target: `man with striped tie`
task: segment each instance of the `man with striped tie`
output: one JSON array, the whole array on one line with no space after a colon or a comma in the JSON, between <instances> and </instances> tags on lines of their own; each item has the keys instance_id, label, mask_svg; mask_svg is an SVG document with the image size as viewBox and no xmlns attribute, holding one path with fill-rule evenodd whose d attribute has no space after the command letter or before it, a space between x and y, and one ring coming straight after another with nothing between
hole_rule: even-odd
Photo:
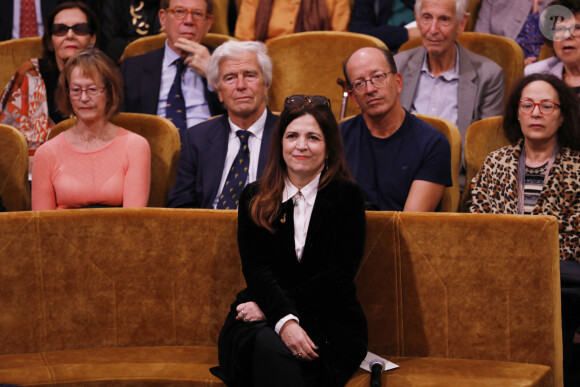
<instances>
[{"instance_id":1,"label":"man with striped tie","mask_svg":"<svg viewBox=\"0 0 580 387\"><path fill-rule=\"evenodd\" d=\"M237 42L231 41L225 43L216 49L210 58L207 68L208 81L226 107L227 114L199 124L187 130L182 138L182 148L179 161L176 182L169 196L168 207L195 208L237 209L239 196L245 185L261 177L268 159L271 134L278 118L269 111L266 106L268 90L272 79L272 63L267 54L267 47L262 42Z\"/></svg>"}]
</instances>

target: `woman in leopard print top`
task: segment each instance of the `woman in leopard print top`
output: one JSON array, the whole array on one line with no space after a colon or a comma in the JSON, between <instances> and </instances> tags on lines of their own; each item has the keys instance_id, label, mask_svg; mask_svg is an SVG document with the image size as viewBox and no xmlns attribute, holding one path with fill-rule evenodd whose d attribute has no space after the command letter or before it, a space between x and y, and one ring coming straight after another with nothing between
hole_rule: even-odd
<instances>
[{"instance_id":1,"label":"woman in leopard print top","mask_svg":"<svg viewBox=\"0 0 580 387\"><path fill-rule=\"evenodd\" d=\"M570 368L572 361L572 341L575 331L580 324L580 125L579 101L575 93L561 80L550 74L533 74L522 79L514 89L506 105L503 123L504 133L512 145L500 149L489 154L479 172L471 183L472 199L471 212L512 214L553 215L559 219L559 232L562 290L562 311L565 371Z\"/></svg>"}]
</instances>

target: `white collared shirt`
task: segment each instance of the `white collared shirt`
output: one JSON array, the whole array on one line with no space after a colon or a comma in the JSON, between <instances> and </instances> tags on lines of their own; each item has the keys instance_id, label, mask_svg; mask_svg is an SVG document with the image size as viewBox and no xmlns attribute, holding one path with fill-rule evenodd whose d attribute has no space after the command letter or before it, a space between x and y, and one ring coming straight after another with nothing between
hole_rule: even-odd
<instances>
[{"instance_id":1,"label":"white collared shirt","mask_svg":"<svg viewBox=\"0 0 580 387\"><path fill-rule=\"evenodd\" d=\"M248 144L250 156L247 184L251 183L257 179L257 174L258 164L263 133L267 115L267 109L264 109L263 114L246 130L251 134L248 138ZM230 129L228 140L227 151L221 178L219 188L213 202L213 208L215 209L224 186L231 166L239 150L240 145L240 141L236 133L240 128L233 123L230 118L228 118Z\"/></svg>"},{"instance_id":2,"label":"white collared shirt","mask_svg":"<svg viewBox=\"0 0 580 387\"><path fill-rule=\"evenodd\" d=\"M282 200L283 203L292 198L294 202L294 233L296 256L298 261L301 261L311 216L318 191L321 174L319 173L312 181L300 190L292 184L288 178L286 180ZM277 322L275 326L275 331L279 334L282 327L287 321L292 319L299 322L298 318L292 314L288 314Z\"/></svg>"},{"instance_id":3,"label":"white collared shirt","mask_svg":"<svg viewBox=\"0 0 580 387\"><path fill-rule=\"evenodd\" d=\"M16 39L20 38L19 33L20 35L20 6L21 0L13 0L13 18L12 39ZM42 15L41 2L40 0L35 0L35 6L36 16L38 31L38 36L41 37L43 36L44 28Z\"/></svg>"},{"instance_id":4,"label":"white collared shirt","mask_svg":"<svg viewBox=\"0 0 580 387\"><path fill-rule=\"evenodd\" d=\"M285 202L291 198L294 200L294 230L295 248L297 260L301 261L303 253L310 220L314 204L317 194L321 174L319 173L313 180L300 190L293 185L288 178L286 178L282 201Z\"/></svg>"},{"instance_id":5,"label":"white collared shirt","mask_svg":"<svg viewBox=\"0 0 580 387\"><path fill-rule=\"evenodd\" d=\"M182 91L185 101L186 109L187 129L211 117L209 106L205 96L205 87L203 81L203 77L194 71L191 67L187 66L183 73L182 80ZM170 48L166 40L162 67L161 82L159 96L157 115L162 117L166 117L166 112L167 98L177 71L174 63L180 56Z\"/></svg>"}]
</instances>

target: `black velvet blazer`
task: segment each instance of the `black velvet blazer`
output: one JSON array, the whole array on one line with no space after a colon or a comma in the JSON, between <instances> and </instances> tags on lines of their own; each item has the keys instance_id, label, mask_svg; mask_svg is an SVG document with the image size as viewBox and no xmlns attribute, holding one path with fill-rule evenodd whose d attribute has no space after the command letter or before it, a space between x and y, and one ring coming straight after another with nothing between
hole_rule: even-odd
<instances>
[{"instance_id":1,"label":"black velvet blazer","mask_svg":"<svg viewBox=\"0 0 580 387\"><path fill-rule=\"evenodd\" d=\"M319 348L320 360L324 366L325 379L333 386L344 385L366 355L367 347L367 328L365 316L357 299L354 279L363 255L366 227L363 193L353 181L335 180L318 192L310 221L302 261L297 261L294 242L293 203L291 199L283 204L274 226L274 234L255 224L249 216L248 204L257 191L259 182L245 187L240 200L238 223L238 244L247 288L238 294L220 336L219 349L221 377L232 385L251 385L242 368L251 356L253 332L260 323L246 323L235 320L235 307L242 302L255 301L267 317L266 323L273 328L279 319L291 313L299 318L301 326ZM236 361L239 365L236 371L233 366Z\"/></svg>"}]
</instances>

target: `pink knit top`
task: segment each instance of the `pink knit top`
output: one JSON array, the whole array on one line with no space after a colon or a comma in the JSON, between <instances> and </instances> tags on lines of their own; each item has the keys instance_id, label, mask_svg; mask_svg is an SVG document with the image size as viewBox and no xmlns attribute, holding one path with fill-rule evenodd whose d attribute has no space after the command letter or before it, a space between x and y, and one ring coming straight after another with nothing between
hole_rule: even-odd
<instances>
[{"instance_id":1,"label":"pink knit top","mask_svg":"<svg viewBox=\"0 0 580 387\"><path fill-rule=\"evenodd\" d=\"M142 136L120 128L116 137L109 143L99 150L87 152L76 149L67 141L63 132L38 148L34 159L32 179L32 210L63 209L84 207L97 204L109 206L136 207L146 207L148 200L151 175L150 161L151 157L149 143Z\"/></svg>"}]
</instances>

